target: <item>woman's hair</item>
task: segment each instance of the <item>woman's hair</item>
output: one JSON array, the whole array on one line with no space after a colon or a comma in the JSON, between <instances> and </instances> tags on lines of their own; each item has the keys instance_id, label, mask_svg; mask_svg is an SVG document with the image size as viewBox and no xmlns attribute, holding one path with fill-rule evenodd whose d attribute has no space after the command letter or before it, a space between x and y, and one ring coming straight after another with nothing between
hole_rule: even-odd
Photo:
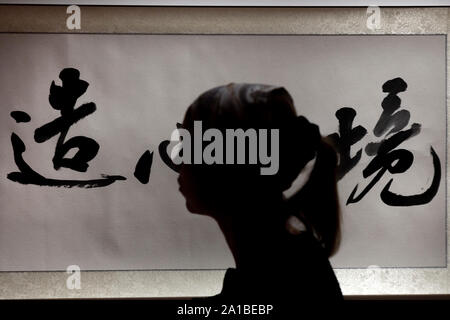
<instances>
[{"instance_id":1,"label":"woman's hair","mask_svg":"<svg viewBox=\"0 0 450 320\"><path fill-rule=\"evenodd\" d=\"M288 207L297 211L297 216L311 229L323 246L328 256L332 256L338 250L341 239L341 231L340 224L341 220L339 202L337 190L336 168L337 158L334 148L323 138L317 149L317 153L314 167L308 180L302 188L286 200Z\"/></svg>"},{"instance_id":2,"label":"woman's hair","mask_svg":"<svg viewBox=\"0 0 450 320\"><path fill-rule=\"evenodd\" d=\"M320 136L319 128L302 116L297 116L293 101L290 95L284 88L258 84L232 84L211 89L198 97L187 110L182 127L193 132L194 121L202 120L203 129L214 128L224 131L228 129L279 129L279 168L275 175L260 175L261 165L224 165L192 166L195 183L204 186L202 199L224 205L244 199L259 199L263 198L283 199L285 212L274 212L286 219L291 215L298 217L317 238L325 249L328 256L336 252L340 242L340 213L337 194L336 177L337 156L335 150ZM283 198L283 191L289 188L305 166L314 157L316 163L306 184L289 198Z\"/></svg>"}]
</instances>

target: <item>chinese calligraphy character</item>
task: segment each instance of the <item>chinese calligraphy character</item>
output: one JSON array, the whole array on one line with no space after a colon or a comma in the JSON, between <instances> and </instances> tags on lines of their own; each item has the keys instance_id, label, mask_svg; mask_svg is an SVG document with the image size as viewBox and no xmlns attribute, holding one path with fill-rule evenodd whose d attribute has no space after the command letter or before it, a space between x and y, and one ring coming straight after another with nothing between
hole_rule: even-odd
<instances>
[{"instance_id":1,"label":"chinese calligraphy character","mask_svg":"<svg viewBox=\"0 0 450 320\"><path fill-rule=\"evenodd\" d=\"M355 203L361 200L381 178L388 171L392 174L396 174L403 173L410 168L414 160L414 156L409 150L401 149L395 149L403 142L420 133L421 125L416 123L412 124L410 128L406 130L401 130L408 125L410 114L407 110L401 110L395 113L394 112L401 107L401 100L396 94L406 91L407 85L403 79L399 78L395 78L386 82L382 87L383 91L388 93L382 103L383 112L374 128L373 132L375 136L379 137L392 128L386 136L393 134L389 138L385 138L378 142L372 142L368 144L365 149L366 154L374 157L363 171L363 177L366 178L377 172L371 182L356 196L358 184L353 189L347 201L347 205L351 203ZM432 200L436 194L438 190L441 177L441 170L440 161L433 147L429 147L433 162L434 174L430 187L421 194L409 195L402 195L395 193L390 190L393 180L392 178L382 190L380 196L384 203L391 206L409 206L426 204Z\"/></svg>"},{"instance_id":2,"label":"chinese calligraphy character","mask_svg":"<svg viewBox=\"0 0 450 320\"><path fill-rule=\"evenodd\" d=\"M339 164L337 170L337 179L339 180L352 169L355 167L360 160L362 153L362 149L358 150L354 157L350 157L350 150L351 146L361 140L366 135L367 131L363 126L358 126L352 129L353 121L356 115L356 111L351 108L341 108L335 112L336 117L339 121L339 133L334 133L328 136L333 144L336 148L339 155Z\"/></svg>"},{"instance_id":3,"label":"chinese calligraphy character","mask_svg":"<svg viewBox=\"0 0 450 320\"><path fill-rule=\"evenodd\" d=\"M67 68L61 71L59 77L62 82L62 86L57 86L53 80L50 89L49 102L53 108L61 112L61 116L35 130L34 138L37 143L42 143L59 134L53 159L53 166L56 171L62 167L81 172L86 172L88 167L88 162L92 160L98 153L99 147L98 143L94 140L90 138L81 136L72 137L66 141L66 136L70 127L83 118L95 112L96 106L93 102L87 103L75 108L76 103L78 98L85 93L89 84L86 81L79 79L80 74L77 69ZM23 154L26 149L25 145L18 135L12 133L11 139L14 155L14 159L19 171L10 173L6 176L12 181L24 184L33 184L43 186L83 187L87 188L108 186L118 180L125 180L125 177L117 175L102 175L102 178L89 180L61 180L46 178L35 171L24 161ZM10 116L18 122L29 122L32 118L23 111L13 111ZM71 149L77 149L75 155L69 159L66 155Z\"/></svg>"}]
</instances>

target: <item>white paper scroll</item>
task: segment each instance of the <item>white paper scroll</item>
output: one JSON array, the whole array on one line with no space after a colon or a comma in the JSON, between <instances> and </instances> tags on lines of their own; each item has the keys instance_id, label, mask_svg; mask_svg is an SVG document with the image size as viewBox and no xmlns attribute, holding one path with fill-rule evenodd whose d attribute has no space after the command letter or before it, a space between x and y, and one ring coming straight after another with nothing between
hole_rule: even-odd
<instances>
[{"instance_id":1,"label":"white paper scroll","mask_svg":"<svg viewBox=\"0 0 450 320\"><path fill-rule=\"evenodd\" d=\"M333 267L352 268L373 265L384 267L443 267L446 263L446 106L445 36L304 36L192 35L0 34L0 95L1 99L0 136L0 271L64 270L68 265L79 265L82 270L173 269L221 269L233 266L234 262L218 227L211 218L189 214L176 182L177 175L162 162L157 147L162 140L168 139L177 121L181 121L188 105L204 90L231 82L265 83L284 86L292 95L298 111L319 125L324 136L338 131L338 120L334 115L339 108L348 107L357 111L352 126L363 126L368 133L351 147L351 157L362 148L361 161L338 183L343 216L343 240L340 252L332 259ZM66 67L78 68L81 78L89 83L86 93L79 98L76 106L93 101L98 109L69 128L67 137L84 136L94 139L101 147L85 173L63 168L55 171L52 162L58 135L39 144L34 139L34 130L61 116L60 112L52 108L48 99L51 82L61 85L58 75ZM366 187L375 175L364 178L361 172L373 158L364 152L365 145L385 138L374 136L373 129L382 112L381 103L387 94L382 92L382 83L400 76L407 84L407 90L398 94L401 99L401 108L410 112L409 129L413 123L421 123L421 132L397 147L413 154L413 163L406 172L397 174L386 172L361 201L346 206L347 199L357 183L359 191ZM7 179L9 173L18 171L11 144L11 133L16 133L27 147L22 157L32 169L48 179L99 179L101 174L120 175L127 178L99 188L58 187L26 185ZM427 204L413 206L389 206L381 200L380 193L392 178L390 190L403 196L422 193L431 185L435 170L430 152L431 145L439 159L441 173L437 192ZM147 150L154 152L149 184L142 184L133 175L137 160ZM32 118L29 122L16 123L9 113L22 110Z\"/></svg>"}]
</instances>

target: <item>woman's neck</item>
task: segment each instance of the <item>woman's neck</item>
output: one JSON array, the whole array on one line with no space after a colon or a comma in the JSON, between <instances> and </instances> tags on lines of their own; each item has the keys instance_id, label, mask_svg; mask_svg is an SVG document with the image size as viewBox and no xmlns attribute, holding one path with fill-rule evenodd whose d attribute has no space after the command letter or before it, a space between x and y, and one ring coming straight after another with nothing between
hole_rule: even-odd
<instances>
[{"instance_id":1,"label":"woman's neck","mask_svg":"<svg viewBox=\"0 0 450 320\"><path fill-rule=\"evenodd\" d=\"M217 217L216 220L224 235L228 245L233 255L237 269L244 269L261 266L263 263L267 263L268 255L271 252L270 247L275 246L284 231L284 224L283 215L280 203L264 205L245 210L240 209L235 211L231 214L223 214Z\"/></svg>"}]
</instances>

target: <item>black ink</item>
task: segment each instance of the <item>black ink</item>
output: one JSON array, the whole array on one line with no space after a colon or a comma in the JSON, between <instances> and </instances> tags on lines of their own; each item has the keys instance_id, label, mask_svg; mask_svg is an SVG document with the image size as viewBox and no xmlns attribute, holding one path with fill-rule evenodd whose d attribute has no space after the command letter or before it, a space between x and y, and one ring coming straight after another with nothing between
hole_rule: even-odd
<instances>
[{"instance_id":1,"label":"black ink","mask_svg":"<svg viewBox=\"0 0 450 320\"><path fill-rule=\"evenodd\" d=\"M74 109L77 99L85 93L89 84L85 81L79 79L80 74L77 69L67 68L61 71L59 77L62 82L62 86L57 86L53 80L50 90L49 101L52 107L61 112L61 116L37 129L36 128L34 137L36 142L41 143L46 141L57 134L60 134L57 143L53 160L53 164L56 171L62 167L69 168L76 171L82 172L86 172L88 167L88 162L94 158L98 153L99 147L98 143L89 137L77 136L65 141L66 136L70 127L75 123L88 115L96 111L96 105L91 102ZM70 150L75 148L78 149L75 155L71 158L64 157Z\"/></svg>"},{"instance_id":2,"label":"black ink","mask_svg":"<svg viewBox=\"0 0 450 320\"><path fill-rule=\"evenodd\" d=\"M23 184L32 184L42 186L48 186L67 187L69 188L74 187L91 188L107 186L118 180L126 180L125 177L117 175L102 175L102 179L82 180L60 180L47 178L34 171L25 161L22 155L26 148L22 140L14 133L12 133L11 138L15 162L20 171L10 173L6 176L9 180Z\"/></svg>"},{"instance_id":3,"label":"black ink","mask_svg":"<svg viewBox=\"0 0 450 320\"><path fill-rule=\"evenodd\" d=\"M178 173L179 173L181 166L174 163L173 162L169 155L167 153L167 149L168 145L172 142L169 140L165 140L161 142L158 147L158 151L162 160L169 168Z\"/></svg>"},{"instance_id":4,"label":"black ink","mask_svg":"<svg viewBox=\"0 0 450 320\"><path fill-rule=\"evenodd\" d=\"M139 181L143 184L147 184L149 181L153 159L153 153L148 150L140 157L136 165L134 175L138 181Z\"/></svg>"},{"instance_id":5,"label":"black ink","mask_svg":"<svg viewBox=\"0 0 450 320\"><path fill-rule=\"evenodd\" d=\"M169 140L164 140L159 144L158 149L158 151L162 160L169 168L178 173L180 172L181 166L174 163L171 158L167 153L167 149L168 145L172 142ZM177 129L179 129L183 127L180 123L176 123L176 125Z\"/></svg>"},{"instance_id":6,"label":"black ink","mask_svg":"<svg viewBox=\"0 0 450 320\"><path fill-rule=\"evenodd\" d=\"M356 115L356 111L352 108L341 108L335 112L336 117L339 121L339 133L334 133L328 136L331 140L339 155L339 164L337 170L337 179L339 180L345 176L349 171L355 167L360 160L362 152L360 148L356 153L354 157L350 157L350 152L351 146L361 140L366 135L367 131L364 127L358 126L352 129L353 121Z\"/></svg>"},{"instance_id":7,"label":"black ink","mask_svg":"<svg viewBox=\"0 0 450 320\"><path fill-rule=\"evenodd\" d=\"M18 123L25 123L31 121L31 117L25 112L21 111L12 111L10 114L13 119Z\"/></svg>"},{"instance_id":8,"label":"black ink","mask_svg":"<svg viewBox=\"0 0 450 320\"><path fill-rule=\"evenodd\" d=\"M95 104L91 102L74 109L77 100L86 90L88 86L87 82L79 79L80 74L78 70L71 68L66 68L61 71L59 76L62 81L62 86L56 86L53 80L50 89L49 102L54 109L61 111L61 116L35 130L34 138L37 143L42 143L60 133L57 143L53 160L53 166L57 170L63 167L82 172L87 171L89 161L95 157L99 149L98 143L92 139L86 137L80 136L73 137L65 141L66 136L70 127L78 121L90 114L95 113L96 108ZM25 161L22 154L25 152L26 148L22 140L14 133L12 133L11 140L14 155L14 159L19 171L10 173L6 176L9 180L23 184L33 184L41 186L76 187L90 188L107 186L118 180L126 180L125 177L117 175L106 175L102 174L100 179L84 180L60 180L47 178L34 171ZM29 115L21 111L15 111L10 114L17 122L26 122L31 119ZM75 148L78 150L72 158L63 157L71 150Z\"/></svg>"},{"instance_id":9,"label":"black ink","mask_svg":"<svg viewBox=\"0 0 450 320\"><path fill-rule=\"evenodd\" d=\"M412 124L410 129L398 132L391 137L380 142L372 143L374 142L368 143L365 149L366 154L371 156L376 155L380 153L384 154L394 149L402 143L407 140L419 134L421 129L421 125L416 123Z\"/></svg>"},{"instance_id":10,"label":"black ink","mask_svg":"<svg viewBox=\"0 0 450 320\"><path fill-rule=\"evenodd\" d=\"M409 150L401 149L396 149L403 142L419 134L421 130L421 125L417 123L412 124L409 130L403 130L408 124L410 117L410 113L404 109L394 113L394 111L401 107L401 100L396 94L400 92L406 91L407 85L401 78L396 78L386 82L383 86L383 92L389 92L382 103L383 111L373 131L376 136L380 136L392 128L385 136L393 135L378 142L368 143L365 149L366 154L370 156L375 156L363 171L363 177L366 178L377 172L371 182L361 191L359 195L356 195L358 184L353 189L348 199L346 204L355 203L361 200L381 178L387 170L392 174L397 174L406 172L411 166L414 160L414 156ZM431 146L431 154L433 158L434 173L432 185L424 193L410 196L405 196L393 193L389 190L393 180L392 178L381 192L380 197L385 204L393 206L408 206L425 204L431 201L437 193L439 186L441 173L440 160Z\"/></svg>"},{"instance_id":11,"label":"black ink","mask_svg":"<svg viewBox=\"0 0 450 320\"><path fill-rule=\"evenodd\" d=\"M46 141L56 135L61 133L63 128L68 128L75 123L88 115L93 113L96 109L95 103L88 103L81 106L72 112L63 117L59 117L35 130L34 138L37 143L41 143Z\"/></svg>"},{"instance_id":12,"label":"black ink","mask_svg":"<svg viewBox=\"0 0 450 320\"><path fill-rule=\"evenodd\" d=\"M440 160L438 156L432 147L430 147L430 152L432 156L433 160L434 174L432 182L429 188L421 194L406 196L401 195L394 193L389 190L393 180L392 178L388 183L383 189L380 195L383 202L391 206L409 206L422 205L430 202L438 192L441 175L441 171Z\"/></svg>"},{"instance_id":13,"label":"black ink","mask_svg":"<svg viewBox=\"0 0 450 320\"><path fill-rule=\"evenodd\" d=\"M384 174L388 170L391 174L402 173L409 169L413 162L414 157L412 153L407 150L400 149L398 150L393 150L387 154L379 155L372 160L369 164L363 171L363 176L365 179L377 171L379 172L376 175L372 180L366 187L359 195L355 197L355 194L357 190L358 184L354 187L348 199L346 204L355 203L361 200L371 189L380 179Z\"/></svg>"},{"instance_id":14,"label":"black ink","mask_svg":"<svg viewBox=\"0 0 450 320\"><path fill-rule=\"evenodd\" d=\"M379 137L385 133L389 128L393 127L389 134L402 130L408 123L410 119L410 113L406 110L402 110L394 113L399 107L400 109L401 99L397 95L398 93L406 91L407 87L407 83L401 78L395 78L384 83L382 87L383 92L388 92L388 95L384 99L382 103L383 111L378 121L373 130L375 136Z\"/></svg>"}]
</instances>

